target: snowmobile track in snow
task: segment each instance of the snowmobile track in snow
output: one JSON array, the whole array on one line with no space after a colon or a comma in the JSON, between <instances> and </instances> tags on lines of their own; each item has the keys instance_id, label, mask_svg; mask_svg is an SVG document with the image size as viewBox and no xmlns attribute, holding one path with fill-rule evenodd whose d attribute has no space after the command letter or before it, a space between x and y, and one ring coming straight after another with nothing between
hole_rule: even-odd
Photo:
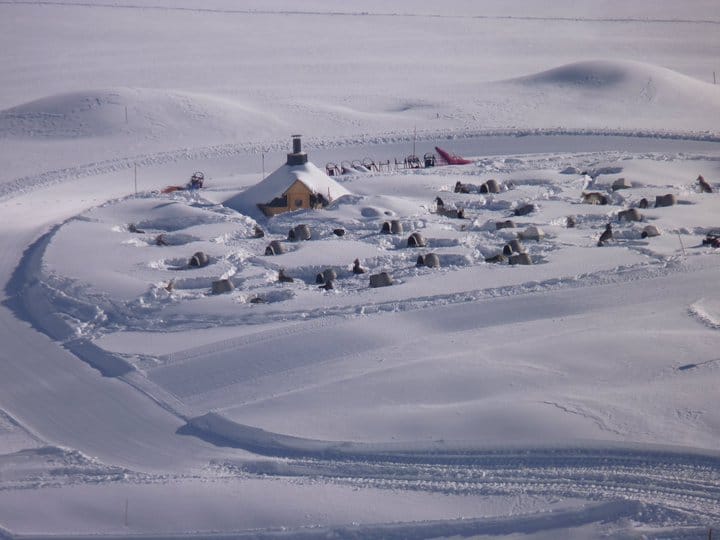
<instances>
[{"instance_id":1,"label":"snowmobile track in snow","mask_svg":"<svg viewBox=\"0 0 720 540\"><path fill-rule=\"evenodd\" d=\"M284 142L277 141L272 144L247 143L243 144L222 144L203 147L185 148L126 157L120 157L58 169L45 171L40 173L16 178L0 184L0 202L40 189L73 180L131 169L135 166L142 167L156 166L181 161L222 158L246 154L250 155L262 152L281 152L284 147ZM470 139L482 137L574 136L581 137L622 137L716 143L720 142L720 133L631 130L536 129L491 129L489 130L465 131L450 130L419 132L415 136L411 133L391 132L378 136L359 135L353 138L329 140L315 140L310 142L317 148L326 148L349 147L359 145L384 145L412 140L427 141L446 139Z\"/></svg>"},{"instance_id":2,"label":"snowmobile track in snow","mask_svg":"<svg viewBox=\"0 0 720 540\"><path fill-rule=\"evenodd\" d=\"M516 495L551 496L599 501L624 501L628 506L639 505L655 515L634 518L644 522L663 522L678 526L707 526L720 521L720 458L702 455L628 449L551 448L457 452L399 453L350 454L343 458L324 459L320 457L294 458L272 461L222 463L217 466L239 474L293 477L310 481L329 481L361 487L439 492L448 494L512 496Z\"/></svg>"}]
</instances>

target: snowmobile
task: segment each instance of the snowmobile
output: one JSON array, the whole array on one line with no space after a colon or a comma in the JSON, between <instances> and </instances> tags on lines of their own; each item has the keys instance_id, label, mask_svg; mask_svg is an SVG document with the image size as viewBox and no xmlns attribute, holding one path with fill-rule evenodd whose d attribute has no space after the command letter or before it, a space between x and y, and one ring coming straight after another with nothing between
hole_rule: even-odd
<instances>
[{"instance_id":1,"label":"snowmobile","mask_svg":"<svg viewBox=\"0 0 720 540\"><path fill-rule=\"evenodd\" d=\"M184 191L182 190L195 191L201 189L204 185L204 173L197 171L191 177L190 181L184 186L168 186L161 191L164 194L171 193L177 191Z\"/></svg>"}]
</instances>

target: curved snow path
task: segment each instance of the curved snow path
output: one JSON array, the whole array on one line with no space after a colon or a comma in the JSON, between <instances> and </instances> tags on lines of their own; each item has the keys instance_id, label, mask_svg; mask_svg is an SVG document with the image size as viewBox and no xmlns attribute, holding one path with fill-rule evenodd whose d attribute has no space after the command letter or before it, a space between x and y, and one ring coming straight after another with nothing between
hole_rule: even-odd
<instances>
[{"instance_id":1,"label":"curved snow path","mask_svg":"<svg viewBox=\"0 0 720 540\"><path fill-rule=\"evenodd\" d=\"M484 495L532 495L553 496L600 501L622 500L652 506L675 525L701 525L720 521L720 458L699 455L666 453L644 450L563 448L559 449L529 449L474 452L435 452L424 454L382 453L376 457L361 454L343 459L312 458L221 464L230 470L259 475L311 478L363 487L441 492L449 494Z\"/></svg>"},{"instance_id":2,"label":"curved snow path","mask_svg":"<svg viewBox=\"0 0 720 540\"><path fill-rule=\"evenodd\" d=\"M204 442L175 434L184 421L161 407L148 397L122 381L103 377L56 342L18 318L5 304L9 295L8 284L24 252L48 228L95 204L88 199L78 200L72 197L78 192L64 193L62 185L51 185L40 196L24 197L21 204L0 203L5 220L0 237L0 281L3 285L0 309L0 406L35 436L50 444L77 449L108 464L149 471L175 471L201 467L210 459L225 453ZM109 184L98 186L90 176L82 182L88 192L111 198L127 194L122 187Z\"/></svg>"},{"instance_id":3,"label":"curved snow path","mask_svg":"<svg viewBox=\"0 0 720 540\"><path fill-rule=\"evenodd\" d=\"M455 151L470 155L490 155L502 151L508 154L549 152L556 151L557 146L563 143L563 138L573 142L565 152L580 152L601 146L600 150L635 151L647 152L650 147L662 147L670 143L682 145L677 151L691 152L707 150L720 142L720 133L694 132L670 132L639 130L585 130L556 128L552 129L503 129L481 130L471 132L450 130L419 132L415 135L418 142L451 140ZM268 153L268 161L276 152L278 158L282 158L286 142L277 142L273 145L227 144L193 148L183 148L162 152L115 158L52 170L16 178L0 183L0 202L40 189L49 187L69 181L131 169L135 166L148 167L188 160L198 160L257 155L264 151ZM335 151L344 147L357 147L394 148L388 155L400 156L407 152L406 143L413 140L413 133L397 132L374 136L361 135L354 138L335 140L308 140L315 149L313 155L322 159L325 150ZM487 143L500 139L500 145ZM126 195L128 190L120 190L121 195ZM640 148L632 148L641 141ZM328 154L326 159L332 159L332 154Z\"/></svg>"},{"instance_id":4,"label":"curved snow path","mask_svg":"<svg viewBox=\"0 0 720 540\"><path fill-rule=\"evenodd\" d=\"M211 413L190 422L188 429L217 443L239 447L255 453L281 459L236 462L231 460L214 463L219 469L238 474L303 478L309 481L323 480L365 488L426 491L470 495L538 495L601 501L625 501L628 506L654 509L639 521L671 523L675 526L700 526L720 520L720 454L677 448L590 442L574 447L515 447L478 449L455 443L382 444L318 441L287 436L229 422L216 414Z\"/></svg>"},{"instance_id":5,"label":"curved snow path","mask_svg":"<svg viewBox=\"0 0 720 540\"><path fill-rule=\"evenodd\" d=\"M573 528L600 523L605 524L620 521L639 523L649 523L655 517L664 518L663 510L654 506L621 500L588 505L583 508L526 514L514 514L507 517L485 518L464 518L449 520L363 524L355 523L343 526L317 526L297 528L283 527L267 530L253 530L224 533L216 532L198 532L194 533L131 535L139 539L148 538L154 540L174 540L178 538L207 538L217 540L247 539L284 540L291 538L298 540L326 540L330 538L354 538L388 540L423 539L495 535L502 536L514 534L530 535L536 533L552 535L555 529L564 537L572 533ZM125 534L57 534L47 535L25 534L16 536L0 528L0 539L9 540L16 538L26 540L90 540L94 538L105 540L116 540L128 538ZM664 538L704 538L706 528L688 528L670 530L666 527L662 530Z\"/></svg>"}]
</instances>

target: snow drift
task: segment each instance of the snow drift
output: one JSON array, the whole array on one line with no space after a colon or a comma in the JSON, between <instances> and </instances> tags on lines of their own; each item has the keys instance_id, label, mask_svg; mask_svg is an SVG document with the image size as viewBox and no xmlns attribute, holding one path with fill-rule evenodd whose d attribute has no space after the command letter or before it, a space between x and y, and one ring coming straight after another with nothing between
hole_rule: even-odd
<instances>
[{"instance_id":1,"label":"snow drift","mask_svg":"<svg viewBox=\"0 0 720 540\"><path fill-rule=\"evenodd\" d=\"M538 108L546 114L552 111L560 116L581 121L579 125L606 125L631 117L636 124L647 124L659 129L675 128L686 125L707 125L710 129L720 118L720 87L682 74L667 68L635 61L605 60L591 60L563 65L553 69L500 82L502 88L512 87L525 96L519 100L520 110L527 120L531 119L538 114Z\"/></svg>"},{"instance_id":2,"label":"snow drift","mask_svg":"<svg viewBox=\"0 0 720 540\"><path fill-rule=\"evenodd\" d=\"M53 95L16 106L0 112L0 137L81 138L107 137L113 135L126 134L151 139L158 139L166 137L181 138L190 134L217 139L235 138L242 133L254 132L262 137L284 133L288 129L277 118L250 105L209 95L171 90L160 90L140 88L114 88L80 91Z\"/></svg>"}]
</instances>

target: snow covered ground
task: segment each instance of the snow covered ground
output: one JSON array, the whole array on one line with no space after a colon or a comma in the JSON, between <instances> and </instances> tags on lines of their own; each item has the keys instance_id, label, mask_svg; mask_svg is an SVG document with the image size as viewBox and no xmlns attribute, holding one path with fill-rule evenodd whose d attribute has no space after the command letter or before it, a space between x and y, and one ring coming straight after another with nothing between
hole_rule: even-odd
<instances>
[{"instance_id":1,"label":"snow covered ground","mask_svg":"<svg viewBox=\"0 0 720 540\"><path fill-rule=\"evenodd\" d=\"M720 301L715 290L718 250L701 242L720 222L720 88L712 82L720 45L720 14L714 2L667 3L487 2L303 2L148 2L0 2L0 71L0 210L2 214L0 276L0 538L144 537L597 538L704 538L720 521L720 414L718 409ZM291 134L299 132L314 164L394 160L444 147L474 160L464 166L355 172L335 178L350 194L320 210L288 213L268 220L256 211L237 212L232 201L284 162ZM519 235L531 265L488 261ZM160 193L166 185L184 184L195 170L205 171L206 187L198 192ZM477 187L491 178L500 184L499 193L455 193L456 182ZM290 243L287 231L301 223L310 226L311 240ZM390 287L369 288L369 275L385 271L395 280ZM334 269L334 289L320 289L315 275ZM233 291L213 296L212 281L230 279ZM187 263L199 251L209 254L209 265L196 269ZM399 220L402 234L380 234L384 221ZM584 192L606 196L608 205L585 204ZM285 245L285 254L264 255L272 239ZM439 268L416 263L426 254L438 255ZM427 240L424 247L407 247L413 231ZM676 204L657 208L656 197L671 194ZM631 207L641 212L640 222L620 218ZM713 186L712 194L699 190L698 174ZM596 245L608 222L614 238ZM366 273L351 273L356 257ZM278 282L280 268L294 281Z\"/></svg>"}]
</instances>

